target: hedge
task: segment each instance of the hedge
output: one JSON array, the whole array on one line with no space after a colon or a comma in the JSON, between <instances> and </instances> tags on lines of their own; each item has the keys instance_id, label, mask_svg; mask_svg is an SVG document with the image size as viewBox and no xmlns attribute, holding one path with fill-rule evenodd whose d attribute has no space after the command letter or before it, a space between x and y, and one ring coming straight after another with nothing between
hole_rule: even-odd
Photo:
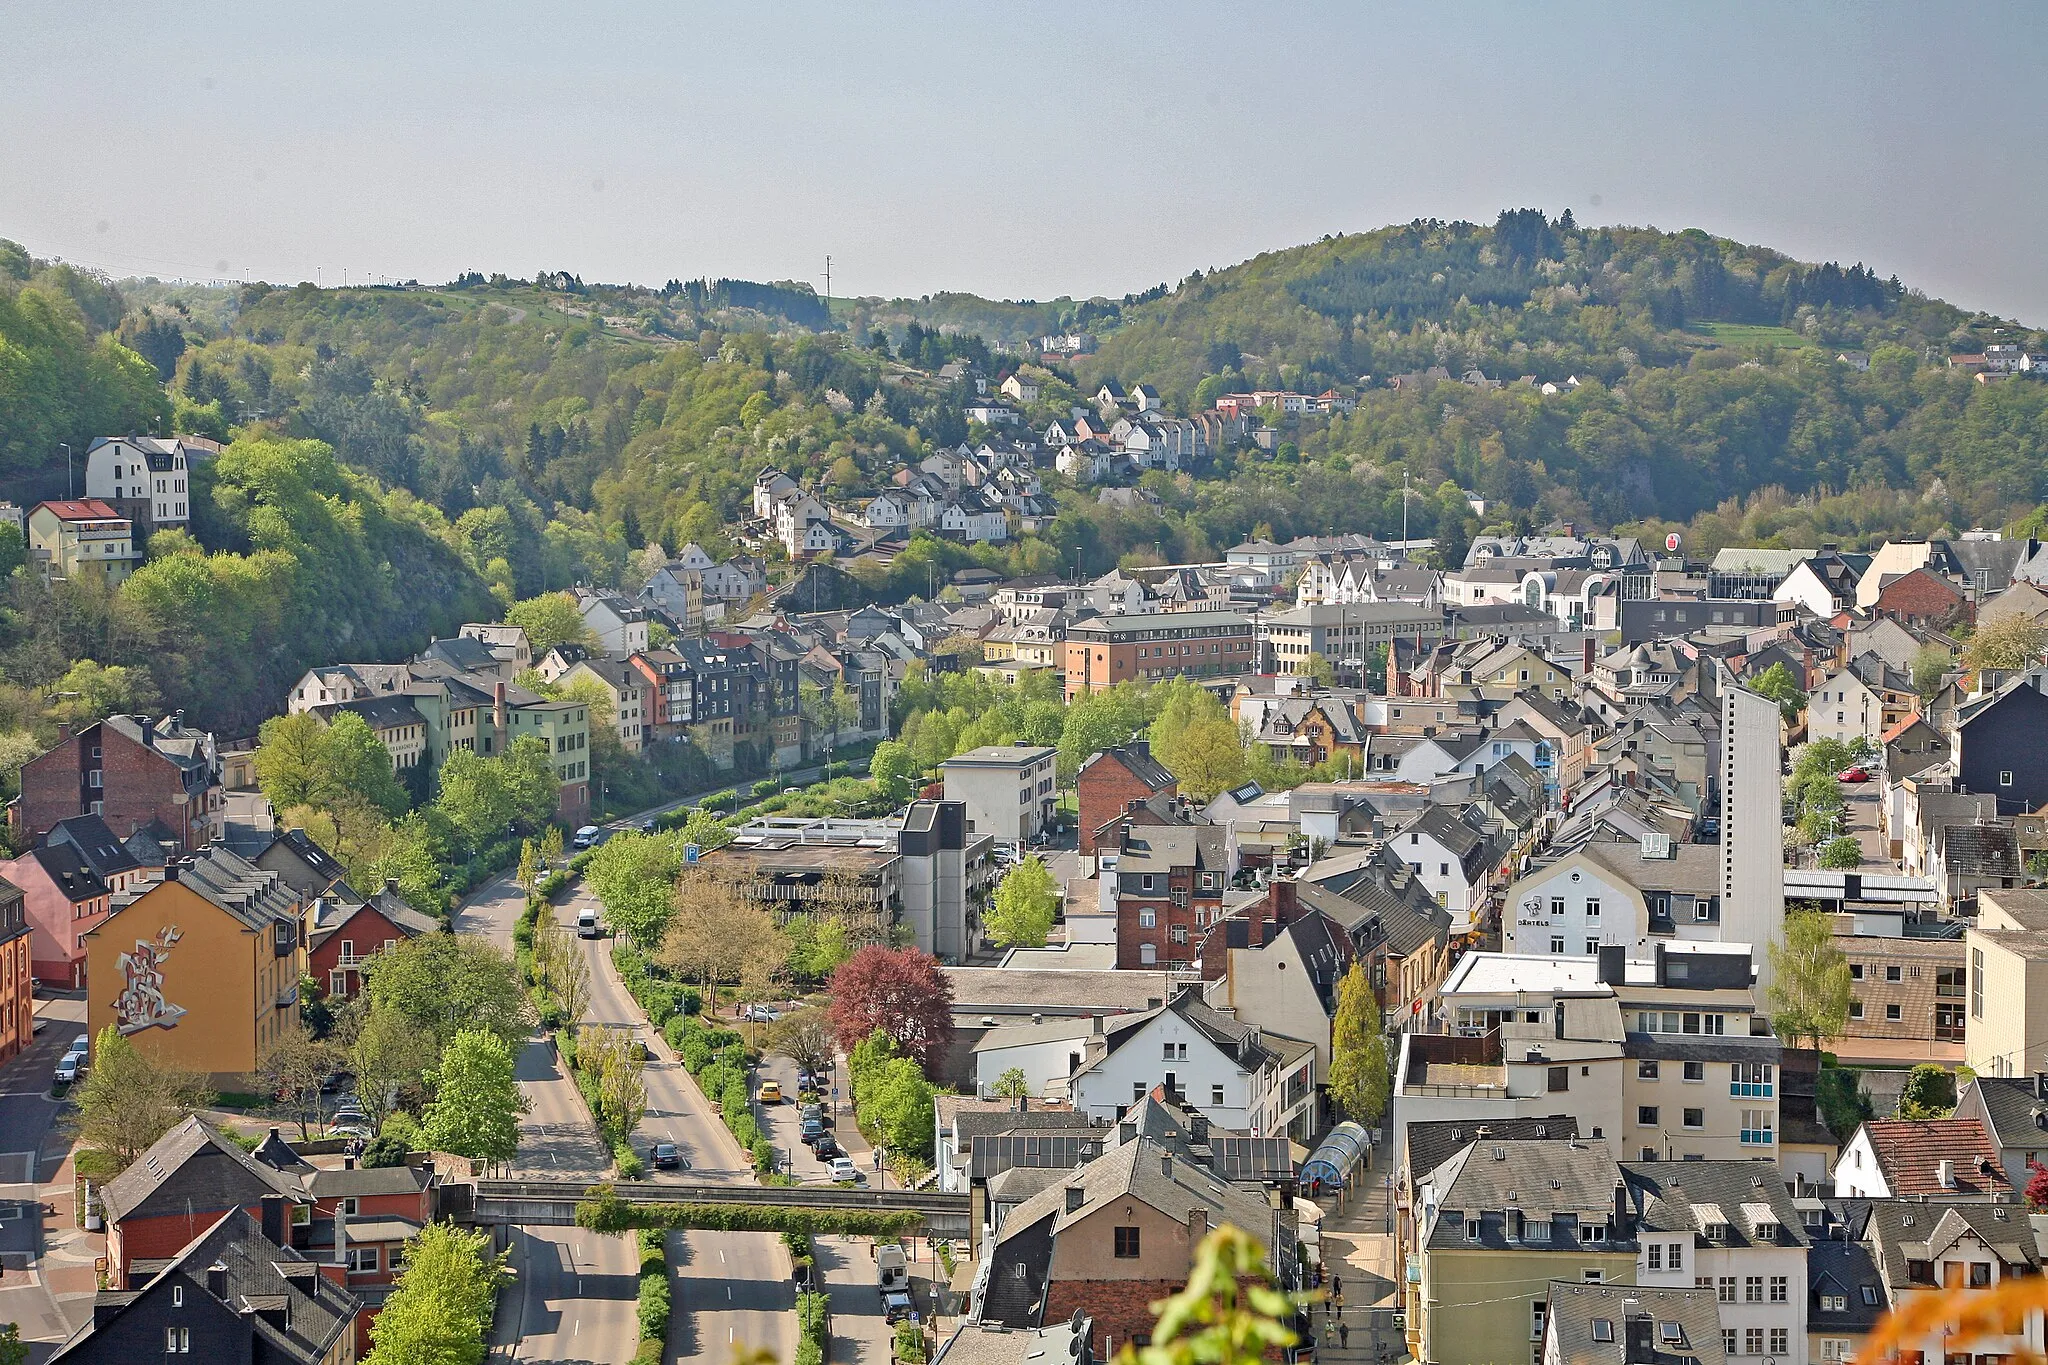
<instances>
[{"instance_id":1,"label":"hedge","mask_svg":"<svg viewBox=\"0 0 2048 1365\"><path fill-rule=\"evenodd\" d=\"M612 950L613 961L629 993L647 1014L651 1022L668 1036L668 1027L676 1017L696 1015L701 1009L701 994L695 986L672 981L650 965L643 954L628 944L615 943Z\"/></svg>"},{"instance_id":2,"label":"hedge","mask_svg":"<svg viewBox=\"0 0 2048 1365\"><path fill-rule=\"evenodd\" d=\"M796 1304L799 1332L799 1340L795 1358L796 1365L823 1365L829 1338L829 1297L826 1293L804 1292L797 1295Z\"/></svg>"},{"instance_id":3,"label":"hedge","mask_svg":"<svg viewBox=\"0 0 2048 1365\"><path fill-rule=\"evenodd\" d=\"M638 1355L645 1356L650 1345L656 1348L654 1359L660 1360L671 1315L671 1294L665 1250L665 1233L654 1229L641 1229L638 1233L640 1253L638 1317L641 1344Z\"/></svg>"},{"instance_id":4,"label":"hedge","mask_svg":"<svg viewBox=\"0 0 2048 1365\"><path fill-rule=\"evenodd\" d=\"M774 1205L733 1205L694 1203L633 1203L619 1199L612 1184L594 1185L576 1209L576 1226L595 1231L616 1233L634 1229L736 1231L864 1236L896 1241L923 1226L923 1215L915 1212L816 1209Z\"/></svg>"}]
</instances>

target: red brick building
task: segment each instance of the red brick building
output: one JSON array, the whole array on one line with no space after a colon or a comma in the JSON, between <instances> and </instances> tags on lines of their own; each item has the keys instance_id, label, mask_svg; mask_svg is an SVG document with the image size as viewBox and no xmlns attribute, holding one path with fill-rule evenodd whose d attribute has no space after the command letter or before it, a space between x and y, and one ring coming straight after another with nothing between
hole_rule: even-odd
<instances>
[{"instance_id":1,"label":"red brick building","mask_svg":"<svg viewBox=\"0 0 2048 1365\"><path fill-rule=\"evenodd\" d=\"M1871 609L1874 615L1889 617L1905 625L1942 627L1971 619L1971 608L1959 587L1922 565L1899 576L1883 586Z\"/></svg>"},{"instance_id":2,"label":"red brick building","mask_svg":"<svg viewBox=\"0 0 2048 1365\"><path fill-rule=\"evenodd\" d=\"M1100 751L1082 763L1076 778L1079 826L1079 851L1082 857L1093 857L1097 852L1096 835L1107 823L1125 811L1132 802L1144 802L1161 793L1177 795L1177 779L1150 755L1148 741L1134 740L1129 744Z\"/></svg>"},{"instance_id":3,"label":"red brick building","mask_svg":"<svg viewBox=\"0 0 2048 1365\"><path fill-rule=\"evenodd\" d=\"M1221 919L1231 873L1227 827L1127 825L1120 830L1115 869L1101 874L1117 878L1117 969L1193 968L1206 930Z\"/></svg>"},{"instance_id":4,"label":"red brick building","mask_svg":"<svg viewBox=\"0 0 2048 1365\"><path fill-rule=\"evenodd\" d=\"M364 1302L355 1326L358 1355L368 1354L370 1324L390 1291L406 1243L433 1216L434 1182L430 1173L409 1166L362 1168L345 1156L336 1164L317 1166L301 1157L274 1129L254 1153L246 1153L204 1121L192 1116L170 1130L136 1163L101 1190L107 1230L107 1284L114 1289L137 1289L227 1213L240 1210L287 1234L273 1239L312 1259L326 1278L347 1288Z\"/></svg>"},{"instance_id":5,"label":"red brick building","mask_svg":"<svg viewBox=\"0 0 2048 1365\"><path fill-rule=\"evenodd\" d=\"M365 901L322 901L309 936L309 972L331 999L353 999L361 990L368 959L404 940L441 930L441 922L412 908L397 892L396 881L387 881L385 888Z\"/></svg>"},{"instance_id":6,"label":"red brick building","mask_svg":"<svg viewBox=\"0 0 2048 1365\"><path fill-rule=\"evenodd\" d=\"M56 746L21 766L21 793L8 812L19 844L36 843L60 821L87 814L100 816L119 839L126 840L139 829L154 825L182 851L191 852L222 835L224 794L213 735L183 726L182 718L115 715L63 735Z\"/></svg>"}]
</instances>

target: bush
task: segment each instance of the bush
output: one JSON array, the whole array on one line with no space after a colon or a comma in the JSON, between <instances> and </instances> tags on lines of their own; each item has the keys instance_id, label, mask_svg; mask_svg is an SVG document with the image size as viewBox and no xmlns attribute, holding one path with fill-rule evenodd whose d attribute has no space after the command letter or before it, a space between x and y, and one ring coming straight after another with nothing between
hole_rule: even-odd
<instances>
[{"instance_id":1,"label":"bush","mask_svg":"<svg viewBox=\"0 0 2048 1365\"><path fill-rule=\"evenodd\" d=\"M924 1332L919 1324L906 1321L898 1324L895 1336L895 1358L905 1365L922 1365L927 1357Z\"/></svg>"},{"instance_id":2,"label":"bush","mask_svg":"<svg viewBox=\"0 0 2048 1365\"><path fill-rule=\"evenodd\" d=\"M829 1336L829 1298L825 1293L798 1293L796 1302L799 1332L799 1340L795 1357L796 1365L822 1365Z\"/></svg>"},{"instance_id":3,"label":"bush","mask_svg":"<svg viewBox=\"0 0 2048 1365\"><path fill-rule=\"evenodd\" d=\"M390 1137L381 1135L368 1142L363 1148L361 1164L366 1169L398 1167L405 1165L410 1151L408 1144Z\"/></svg>"},{"instance_id":4,"label":"bush","mask_svg":"<svg viewBox=\"0 0 2048 1365\"><path fill-rule=\"evenodd\" d=\"M759 800L776 794L778 789L776 781L772 779L765 779L753 784L751 794L754 799Z\"/></svg>"},{"instance_id":5,"label":"bush","mask_svg":"<svg viewBox=\"0 0 2048 1365\"><path fill-rule=\"evenodd\" d=\"M664 1359L666 1335L671 1317L672 1304L665 1249L665 1233L654 1229L641 1229L638 1234L640 1252L638 1318L641 1343L634 1361L650 1361L657 1365Z\"/></svg>"},{"instance_id":6,"label":"bush","mask_svg":"<svg viewBox=\"0 0 2048 1365\"><path fill-rule=\"evenodd\" d=\"M628 1142L622 1141L614 1144L614 1153L620 1179L629 1181L641 1179L645 1174L644 1162Z\"/></svg>"}]
</instances>

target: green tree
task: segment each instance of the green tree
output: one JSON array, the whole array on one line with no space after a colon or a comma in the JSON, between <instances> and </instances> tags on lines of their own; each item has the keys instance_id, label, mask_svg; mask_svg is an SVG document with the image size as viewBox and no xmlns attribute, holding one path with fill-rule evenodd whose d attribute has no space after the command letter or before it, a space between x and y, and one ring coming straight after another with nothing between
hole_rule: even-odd
<instances>
[{"instance_id":1,"label":"green tree","mask_svg":"<svg viewBox=\"0 0 2048 1365\"><path fill-rule=\"evenodd\" d=\"M1336 668L1329 659L1319 652L1311 652L1303 662L1301 671L1313 682L1320 686L1327 687L1334 686L1336 679Z\"/></svg>"},{"instance_id":2,"label":"green tree","mask_svg":"<svg viewBox=\"0 0 2048 1365\"><path fill-rule=\"evenodd\" d=\"M1208 690L1186 679L1177 679L1158 690L1159 710L1148 731L1154 757L1177 777L1182 793L1201 801L1243 783L1248 766L1239 731L1220 702Z\"/></svg>"},{"instance_id":3,"label":"green tree","mask_svg":"<svg viewBox=\"0 0 2048 1365\"><path fill-rule=\"evenodd\" d=\"M274 808L281 811L304 806L332 815L348 802L365 804L392 818L404 814L409 802L394 773L391 754L359 714L341 710L327 723L307 712L273 718L261 726L255 762L259 784Z\"/></svg>"},{"instance_id":4,"label":"green tree","mask_svg":"<svg viewBox=\"0 0 2048 1365\"><path fill-rule=\"evenodd\" d=\"M1843 835L1830 840L1821 850L1818 863L1822 868L1837 870L1852 870L1862 863L1862 853L1860 843L1853 835Z\"/></svg>"},{"instance_id":5,"label":"green tree","mask_svg":"<svg viewBox=\"0 0 2048 1365\"><path fill-rule=\"evenodd\" d=\"M439 771L439 793L434 802L466 844L473 847L506 831L517 814L518 805L507 783L504 765L466 749L454 749L448 754Z\"/></svg>"},{"instance_id":6,"label":"green tree","mask_svg":"<svg viewBox=\"0 0 2048 1365\"><path fill-rule=\"evenodd\" d=\"M514 740L500 761L505 789L515 819L530 827L538 828L552 820L559 805L560 781L548 740L527 734Z\"/></svg>"},{"instance_id":7,"label":"green tree","mask_svg":"<svg viewBox=\"0 0 2048 1365\"><path fill-rule=\"evenodd\" d=\"M1825 1064L1816 1077L1815 1097L1817 1110L1823 1123L1844 1145L1860 1124L1873 1116L1872 1106L1860 1085L1858 1073L1853 1070Z\"/></svg>"},{"instance_id":8,"label":"green tree","mask_svg":"<svg viewBox=\"0 0 2048 1365\"><path fill-rule=\"evenodd\" d=\"M395 775L392 756L362 717L351 711L340 711L327 726L323 747L325 785L322 804L329 807L345 793L364 799L393 818L405 813L410 803Z\"/></svg>"},{"instance_id":9,"label":"green tree","mask_svg":"<svg viewBox=\"0 0 2048 1365\"><path fill-rule=\"evenodd\" d=\"M461 1030L482 1029L495 1035L510 1047L523 1041L529 1026L527 1003L511 958L482 938L438 932L404 940L370 958L367 967L366 995L373 1020L379 1010L396 1011L432 1037L435 1049L444 1049Z\"/></svg>"},{"instance_id":10,"label":"green tree","mask_svg":"<svg viewBox=\"0 0 2048 1365\"><path fill-rule=\"evenodd\" d=\"M91 1049L92 1066L74 1093L80 1138L85 1145L106 1152L124 1169L166 1132L194 1112L214 1101L203 1077L155 1062L110 1024L96 1036Z\"/></svg>"},{"instance_id":11,"label":"green tree","mask_svg":"<svg viewBox=\"0 0 2048 1365\"><path fill-rule=\"evenodd\" d=\"M270 1093L279 1101L281 1107L298 1122L302 1139L310 1139L312 1123L318 1117L322 1083L340 1067L344 1055L336 1043L314 1038L304 1024L295 1020L278 1032L259 1058L258 1071Z\"/></svg>"},{"instance_id":12,"label":"green tree","mask_svg":"<svg viewBox=\"0 0 2048 1365\"><path fill-rule=\"evenodd\" d=\"M605 841L591 857L584 870L585 880L605 908L607 919L613 929L641 945L659 944L673 905L676 879L683 866L682 849L676 835L650 835L634 831L621 831Z\"/></svg>"},{"instance_id":13,"label":"green tree","mask_svg":"<svg viewBox=\"0 0 2048 1365\"><path fill-rule=\"evenodd\" d=\"M993 941L1003 947L1041 947L1045 944L1061 901L1061 889L1041 858L1032 856L1018 863L1005 875L995 894L993 907L984 918L984 927Z\"/></svg>"},{"instance_id":14,"label":"green tree","mask_svg":"<svg viewBox=\"0 0 2048 1365\"><path fill-rule=\"evenodd\" d=\"M1362 963L1356 960L1339 983L1332 1035L1330 1085L1331 1096L1350 1118L1368 1126L1376 1124L1384 1112L1389 1094L1389 1075L1380 1008Z\"/></svg>"},{"instance_id":15,"label":"green tree","mask_svg":"<svg viewBox=\"0 0 2048 1365\"><path fill-rule=\"evenodd\" d=\"M89 658L74 663L48 690L52 700L48 718L78 728L115 714L147 712L157 706L161 699L155 682L143 668L117 665L107 668Z\"/></svg>"},{"instance_id":16,"label":"green tree","mask_svg":"<svg viewBox=\"0 0 2048 1365\"><path fill-rule=\"evenodd\" d=\"M1839 1035L1847 1023L1852 992L1849 964L1834 935L1831 917L1816 911L1799 911L1786 914L1782 942L1767 945L1774 978L1768 990L1773 1030L1790 1044L1807 1038L1817 1050Z\"/></svg>"},{"instance_id":17,"label":"green tree","mask_svg":"<svg viewBox=\"0 0 2048 1365\"><path fill-rule=\"evenodd\" d=\"M1917 695L1923 700L1931 699L1942 689L1947 675L1955 666L1955 658L1945 649L1930 645L1922 647L1915 655L1911 667L1912 682Z\"/></svg>"},{"instance_id":18,"label":"green tree","mask_svg":"<svg viewBox=\"0 0 2048 1365\"><path fill-rule=\"evenodd\" d=\"M355 1074L357 1093L371 1118L385 1119L409 1091L416 1096L426 1088L440 1053L433 1032L397 1009L372 1007L362 1020L349 1047L350 1065Z\"/></svg>"},{"instance_id":19,"label":"green tree","mask_svg":"<svg viewBox=\"0 0 2048 1365\"><path fill-rule=\"evenodd\" d=\"M869 772L878 789L892 800L905 800L911 793L916 772L915 761L908 748L901 741L885 740L876 745L870 759Z\"/></svg>"},{"instance_id":20,"label":"green tree","mask_svg":"<svg viewBox=\"0 0 2048 1365\"><path fill-rule=\"evenodd\" d=\"M999 1075L993 1086L993 1093L1000 1098L1015 1099L1028 1098L1030 1091L1028 1078L1021 1067L1010 1067Z\"/></svg>"},{"instance_id":21,"label":"green tree","mask_svg":"<svg viewBox=\"0 0 2048 1365\"><path fill-rule=\"evenodd\" d=\"M1781 661L1773 664L1748 684L1751 690L1778 703L1783 717L1788 724L1794 722L1807 703L1806 694L1800 690L1787 665Z\"/></svg>"},{"instance_id":22,"label":"green tree","mask_svg":"<svg viewBox=\"0 0 2048 1365\"><path fill-rule=\"evenodd\" d=\"M1957 1097L1956 1079L1954 1073L1934 1063L1919 1063L1911 1069L1901 1090L1898 1116L1903 1119L1918 1120L1946 1118L1953 1113Z\"/></svg>"},{"instance_id":23,"label":"green tree","mask_svg":"<svg viewBox=\"0 0 2048 1365\"><path fill-rule=\"evenodd\" d=\"M426 1109L424 1137L432 1148L495 1164L510 1161L517 1151L519 1117L528 1107L515 1078L512 1046L502 1037L486 1028L463 1028L446 1044L439 1063L435 1100Z\"/></svg>"},{"instance_id":24,"label":"green tree","mask_svg":"<svg viewBox=\"0 0 2048 1365\"><path fill-rule=\"evenodd\" d=\"M0 1326L0 1365L28 1365L30 1358L30 1346L21 1339L18 1323L10 1322Z\"/></svg>"},{"instance_id":25,"label":"green tree","mask_svg":"<svg viewBox=\"0 0 2048 1365\"><path fill-rule=\"evenodd\" d=\"M1816 775L1830 778L1853 762L1855 755L1848 745L1832 739L1818 739L1803 745L1794 760L1792 778L1795 786L1802 787Z\"/></svg>"},{"instance_id":26,"label":"green tree","mask_svg":"<svg viewBox=\"0 0 2048 1365\"><path fill-rule=\"evenodd\" d=\"M914 1059L898 1056L884 1063L865 1089L860 1109L860 1126L876 1143L896 1152L905 1152L929 1160L932 1156L934 1112L936 1091Z\"/></svg>"},{"instance_id":27,"label":"green tree","mask_svg":"<svg viewBox=\"0 0 2048 1365\"><path fill-rule=\"evenodd\" d=\"M1976 630L1964 648L1962 664L1972 671L1983 669L2014 670L2025 668L2038 661L2048 646L2048 627L2024 615L2015 613L2002 616Z\"/></svg>"},{"instance_id":28,"label":"green tree","mask_svg":"<svg viewBox=\"0 0 2048 1365\"><path fill-rule=\"evenodd\" d=\"M365 1365L481 1365L503 1273L502 1259L490 1252L488 1231L465 1232L448 1223L430 1223L409 1243L396 1284L370 1329L372 1348Z\"/></svg>"},{"instance_id":29,"label":"green tree","mask_svg":"<svg viewBox=\"0 0 2048 1365\"><path fill-rule=\"evenodd\" d=\"M515 603L506 612L507 623L520 627L527 635L533 658L537 660L561 643L575 643L594 649L598 643L594 634L584 622L573 597L566 592L549 592Z\"/></svg>"}]
</instances>

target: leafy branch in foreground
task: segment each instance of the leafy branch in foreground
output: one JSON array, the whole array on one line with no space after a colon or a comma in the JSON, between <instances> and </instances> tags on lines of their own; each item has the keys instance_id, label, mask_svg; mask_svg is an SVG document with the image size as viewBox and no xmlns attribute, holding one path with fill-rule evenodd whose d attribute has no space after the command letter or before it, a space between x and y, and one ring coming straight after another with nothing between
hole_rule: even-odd
<instances>
[{"instance_id":1,"label":"leafy branch in foreground","mask_svg":"<svg viewBox=\"0 0 2048 1365\"><path fill-rule=\"evenodd\" d=\"M1150 1306L1158 1316L1151 1344L1137 1349L1127 1344L1117 1357L1118 1365L1257 1365L1269 1351L1293 1347L1299 1339L1289 1324L1303 1299L1275 1288L1262 1246L1249 1234L1227 1223L1210 1233L1200 1246L1185 1289Z\"/></svg>"}]
</instances>

